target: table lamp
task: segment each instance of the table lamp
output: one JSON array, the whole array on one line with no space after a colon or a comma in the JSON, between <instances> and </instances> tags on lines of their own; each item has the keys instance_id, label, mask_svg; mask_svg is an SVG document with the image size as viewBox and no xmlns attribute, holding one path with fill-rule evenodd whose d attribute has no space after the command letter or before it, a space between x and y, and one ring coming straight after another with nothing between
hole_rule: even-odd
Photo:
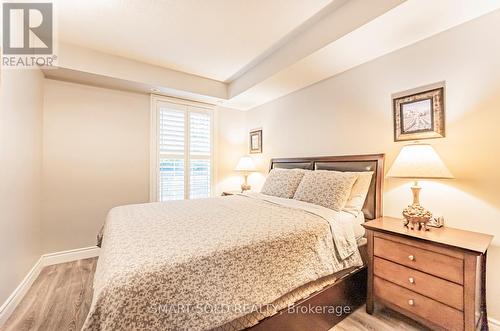
<instances>
[{"instance_id":1,"label":"table lamp","mask_svg":"<svg viewBox=\"0 0 500 331\"><path fill-rule=\"evenodd\" d=\"M402 178L406 178L414 180L414 184L411 188L413 195L413 203L403 210L403 215L406 220L405 225L413 229L417 225L419 229L423 228L428 231L427 224L432 217L432 213L424 209L420 204L419 197L421 188L418 184L418 179L447 179L454 178L453 176L431 145L420 143L414 143L403 147L387 174L387 177Z\"/></svg>"},{"instance_id":2,"label":"table lamp","mask_svg":"<svg viewBox=\"0 0 500 331\"><path fill-rule=\"evenodd\" d=\"M243 173L244 177L244 182L241 186L242 193L243 192L251 189L251 187L247 181L249 173L252 172L256 171L256 168L252 158L249 155L245 156L241 157L235 169L236 171L241 172Z\"/></svg>"}]
</instances>

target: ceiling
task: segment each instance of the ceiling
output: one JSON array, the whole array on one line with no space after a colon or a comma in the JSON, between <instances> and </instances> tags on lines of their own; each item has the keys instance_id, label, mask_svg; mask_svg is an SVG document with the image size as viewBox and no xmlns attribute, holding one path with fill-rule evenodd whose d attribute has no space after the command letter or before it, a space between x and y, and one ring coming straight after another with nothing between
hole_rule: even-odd
<instances>
[{"instance_id":1,"label":"ceiling","mask_svg":"<svg viewBox=\"0 0 500 331\"><path fill-rule=\"evenodd\" d=\"M57 0L58 33L57 68L44 68L45 75L49 78L144 93L152 93L222 105L235 109L248 110L375 59L490 13L500 15L500 0L376 0L118 0Z\"/></svg>"},{"instance_id":2,"label":"ceiling","mask_svg":"<svg viewBox=\"0 0 500 331\"><path fill-rule=\"evenodd\" d=\"M220 81L226 81L240 73L257 58L271 49L287 35L333 1L330 0L146 0L59 0L57 4L58 32L60 42L71 44L184 72Z\"/></svg>"}]
</instances>

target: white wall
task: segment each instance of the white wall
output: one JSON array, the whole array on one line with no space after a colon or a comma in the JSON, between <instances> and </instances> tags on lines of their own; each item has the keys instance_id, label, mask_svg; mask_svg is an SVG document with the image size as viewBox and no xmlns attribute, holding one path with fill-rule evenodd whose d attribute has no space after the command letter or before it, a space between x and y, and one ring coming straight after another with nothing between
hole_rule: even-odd
<instances>
[{"instance_id":1,"label":"white wall","mask_svg":"<svg viewBox=\"0 0 500 331\"><path fill-rule=\"evenodd\" d=\"M446 99L447 135L445 139L429 140L455 175L457 180L422 183L423 189L421 196L422 204L432 211L445 215L447 225L493 234L495 239L488 256L488 309L491 316L500 320L500 288L495 275L500 268L500 156L498 152L500 144L500 44L500 12L496 12L371 62L270 103L251 110L247 115L247 130L256 127L263 127L264 153L257 159L263 171L267 170L269 157L283 157L374 153L386 153L387 170L404 143L393 143L393 126L391 94L420 86L445 80L447 91ZM401 210L411 201L410 182L390 179L385 182L384 209L386 215L399 217ZM253 179L255 188L263 181Z\"/></svg>"},{"instance_id":2,"label":"white wall","mask_svg":"<svg viewBox=\"0 0 500 331\"><path fill-rule=\"evenodd\" d=\"M45 253L95 245L95 237L111 207L126 204L147 202L149 198L149 114L150 100L148 95L125 92L45 79L43 151L43 211L42 215L43 249Z\"/></svg>"},{"instance_id":3,"label":"white wall","mask_svg":"<svg viewBox=\"0 0 500 331\"><path fill-rule=\"evenodd\" d=\"M95 245L96 235L103 223L107 213L112 207L127 204L149 202L150 95L126 92L46 79L45 86L43 125L43 187L42 240L44 253L59 251ZM238 188L242 178L233 172L233 168L246 149L245 122L245 112L222 108L215 111L216 143L216 157L215 161L217 185L215 194L219 194L224 190Z\"/></svg>"},{"instance_id":4,"label":"white wall","mask_svg":"<svg viewBox=\"0 0 500 331\"><path fill-rule=\"evenodd\" d=\"M42 134L43 76L39 70L3 70L0 85L0 236L0 305L4 302L25 276L39 258L41 254L40 235L40 205L42 156L41 152Z\"/></svg>"},{"instance_id":5,"label":"white wall","mask_svg":"<svg viewBox=\"0 0 500 331\"><path fill-rule=\"evenodd\" d=\"M236 173L234 169L238 162L240 157L248 153L247 145L246 122L246 112L220 107L215 112L216 127L215 125L216 135L216 162L215 160L216 173L215 194L219 195L226 190L238 190L243 180L241 174Z\"/></svg>"}]
</instances>

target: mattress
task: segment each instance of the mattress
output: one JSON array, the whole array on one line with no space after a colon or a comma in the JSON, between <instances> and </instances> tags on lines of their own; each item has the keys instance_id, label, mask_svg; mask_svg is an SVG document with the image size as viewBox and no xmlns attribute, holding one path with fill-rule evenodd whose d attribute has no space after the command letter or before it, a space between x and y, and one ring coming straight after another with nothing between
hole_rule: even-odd
<instances>
[{"instance_id":1,"label":"mattress","mask_svg":"<svg viewBox=\"0 0 500 331\"><path fill-rule=\"evenodd\" d=\"M218 328L242 329L251 326L285 306L335 281L335 273L353 267L360 267L363 263L357 247L352 221L339 216L339 213L323 207L291 199L284 199L256 194L252 195L132 205L114 208L109 212L104 228L102 245L94 280L94 296L83 330L141 329L190 330L204 330Z\"/></svg>"}]
</instances>

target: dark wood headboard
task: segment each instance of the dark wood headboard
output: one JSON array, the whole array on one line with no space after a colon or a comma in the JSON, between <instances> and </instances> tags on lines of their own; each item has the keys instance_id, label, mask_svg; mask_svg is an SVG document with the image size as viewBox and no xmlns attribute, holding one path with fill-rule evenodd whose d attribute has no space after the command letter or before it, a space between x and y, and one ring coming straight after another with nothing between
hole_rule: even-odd
<instances>
[{"instance_id":1,"label":"dark wood headboard","mask_svg":"<svg viewBox=\"0 0 500 331\"><path fill-rule=\"evenodd\" d=\"M369 155L326 156L318 157L288 158L272 158L270 164L270 170L274 168L298 168L312 170L322 170L351 171L359 172L366 171L373 171L374 173L370 187L363 209L366 220L371 220L382 216L382 200L384 168L384 154L373 154Z\"/></svg>"}]
</instances>

